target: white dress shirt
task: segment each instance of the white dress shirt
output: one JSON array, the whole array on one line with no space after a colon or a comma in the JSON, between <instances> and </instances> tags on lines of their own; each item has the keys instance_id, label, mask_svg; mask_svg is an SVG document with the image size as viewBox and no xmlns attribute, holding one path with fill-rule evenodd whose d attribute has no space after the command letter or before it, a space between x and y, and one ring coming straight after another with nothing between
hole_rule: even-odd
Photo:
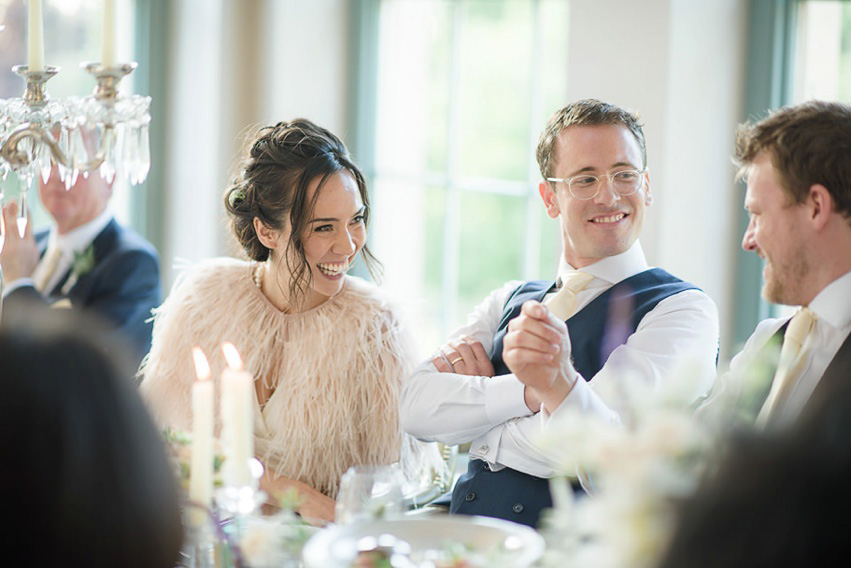
<instances>
[{"instance_id":1,"label":"white dress shirt","mask_svg":"<svg viewBox=\"0 0 851 568\"><path fill-rule=\"evenodd\" d=\"M61 256L51 277L47 282L44 288L44 295L49 294L56 286L72 266L75 252L81 253L90 245L112 219L114 214L107 208L91 221L80 226L60 236L55 226L51 227L46 250L50 250L51 247L59 247ZM4 297L16 289L25 286L33 286L45 268L42 262L39 262L32 276L18 279L8 283L3 292Z\"/></svg>"},{"instance_id":2,"label":"white dress shirt","mask_svg":"<svg viewBox=\"0 0 851 568\"><path fill-rule=\"evenodd\" d=\"M799 378L789 396L787 403L780 408L780 415L771 417L771 424L779 426L788 425L798 417L815 389L828 366L851 331L851 272L848 272L825 287L811 302L808 307L817 315L817 320L806 341L806 352L801 368ZM765 319L760 322L740 353L731 360L730 369L718 379L716 391L701 407L701 413L725 410L716 406L737 398L752 372L751 366L758 360L765 344L791 317Z\"/></svg>"},{"instance_id":3,"label":"white dress shirt","mask_svg":"<svg viewBox=\"0 0 851 568\"><path fill-rule=\"evenodd\" d=\"M546 413L532 414L525 404L523 384L513 374L487 377L440 373L429 360L418 366L403 389L401 413L404 429L419 439L454 444L471 442L470 457L487 461L493 471L506 466L539 477L553 477L557 465L550 456L538 449L536 440L550 421ZM719 328L717 310L713 301L700 290L687 290L662 300L641 321L635 333L613 351L600 371L587 383L570 364L570 370L578 379L572 390L552 416L573 412L595 415L613 421L620 421L618 384L625 380L645 382L649 389L656 389L666 381L675 380L684 361L691 359L699 376L694 394L695 399L705 394L714 381ZM637 241L627 252L602 260L581 270L595 277L577 296L578 311L614 284L649 268L640 245ZM468 336L479 340L487 352L491 352L495 335L508 297L522 282L513 281L494 291L472 312L466 324L453 333L451 339ZM574 270L563 262L560 270Z\"/></svg>"}]
</instances>

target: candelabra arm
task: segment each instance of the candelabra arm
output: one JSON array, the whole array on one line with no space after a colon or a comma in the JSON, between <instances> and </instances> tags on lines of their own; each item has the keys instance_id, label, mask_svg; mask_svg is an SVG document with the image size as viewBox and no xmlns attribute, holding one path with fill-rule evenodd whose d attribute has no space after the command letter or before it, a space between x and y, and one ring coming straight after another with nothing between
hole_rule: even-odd
<instances>
[{"instance_id":1,"label":"candelabra arm","mask_svg":"<svg viewBox=\"0 0 851 568\"><path fill-rule=\"evenodd\" d=\"M29 123L23 123L13 130L8 136L0 148L0 156L14 168L26 166L30 161L30 156L25 152L17 148L21 140L28 138L41 141L48 146L55 161L62 164L66 169L74 166L71 159L65 155L50 132L40 126ZM76 164L78 170L88 172L95 170L104 162L105 156L103 150L98 150L97 155L92 159L82 164Z\"/></svg>"}]
</instances>

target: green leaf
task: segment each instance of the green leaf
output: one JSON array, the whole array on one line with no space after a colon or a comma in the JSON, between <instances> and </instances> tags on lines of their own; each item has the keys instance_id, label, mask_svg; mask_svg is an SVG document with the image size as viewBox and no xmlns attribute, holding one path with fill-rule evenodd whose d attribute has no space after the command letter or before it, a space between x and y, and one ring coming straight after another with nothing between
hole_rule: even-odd
<instances>
[{"instance_id":1,"label":"green leaf","mask_svg":"<svg viewBox=\"0 0 851 568\"><path fill-rule=\"evenodd\" d=\"M91 244L82 252L73 251L74 258L72 264L72 274L78 278L78 279L91 271L95 265L95 257L93 244Z\"/></svg>"}]
</instances>

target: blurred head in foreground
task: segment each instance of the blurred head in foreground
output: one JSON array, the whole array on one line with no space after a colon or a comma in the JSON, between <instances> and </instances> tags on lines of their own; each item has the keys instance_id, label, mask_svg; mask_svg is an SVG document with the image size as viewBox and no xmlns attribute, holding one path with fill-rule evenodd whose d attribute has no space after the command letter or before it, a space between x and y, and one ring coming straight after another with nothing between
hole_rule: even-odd
<instances>
[{"instance_id":1,"label":"blurred head in foreground","mask_svg":"<svg viewBox=\"0 0 851 568\"><path fill-rule=\"evenodd\" d=\"M851 476L851 454L847 450L849 406L845 404L843 413L829 413L816 420L804 422L789 435L761 434L738 439L713 476L707 478L694 497L682 503L676 530L669 548L659 567L717 568L768 566L801 567L833 565L850 552L847 517L851 502L848 481Z\"/></svg>"},{"instance_id":2,"label":"blurred head in foreground","mask_svg":"<svg viewBox=\"0 0 851 568\"><path fill-rule=\"evenodd\" d=\"M132 369L123 358L123 349L94 322L68 310L33 310L25 321L4 321L0 331L0 449L3 465L0 475L0 501L12 521L4 531L4 565L115 567L171 567L177 563L183 536L176 483L161 440L136 390Z\"/></svg>"}]
</instances>

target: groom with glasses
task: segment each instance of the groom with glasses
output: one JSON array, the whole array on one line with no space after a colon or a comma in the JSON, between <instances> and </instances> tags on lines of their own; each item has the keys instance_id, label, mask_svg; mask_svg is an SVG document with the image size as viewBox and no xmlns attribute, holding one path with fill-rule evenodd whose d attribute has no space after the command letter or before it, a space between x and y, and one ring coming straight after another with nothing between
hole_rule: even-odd
<instances>
[{"instance_id":1,"label":"groom with glasses","mask_svg":"<svg viewBox=\"0 0 851 568\"><path fill-rule=\"evenodd\" d=\"M471 443L469 467L453 490L450 512L492 516L536 527L542 510L552 505L548 480L558 473L554 457L540 450L534 442L553 417L569 414L590 415L619 423L626 411L617 396L625 380L639 381L651 391L676 378L676 370L686 361L692 363L699 377L694 399L704 395L714 379L718 337L717 309L711 299L694 286L647 264L638 239L651 198L644 134L637 116L610 103L583 99L554 113L540 138L536 155L543 178L538 189L548 215L560 223L562 252L555 281L510 282L490 294L471 314L466 325L456 331L437 357L418 366L402 392L402 427L417 438L452 444Z\"/></svg>"}]
</instances>

